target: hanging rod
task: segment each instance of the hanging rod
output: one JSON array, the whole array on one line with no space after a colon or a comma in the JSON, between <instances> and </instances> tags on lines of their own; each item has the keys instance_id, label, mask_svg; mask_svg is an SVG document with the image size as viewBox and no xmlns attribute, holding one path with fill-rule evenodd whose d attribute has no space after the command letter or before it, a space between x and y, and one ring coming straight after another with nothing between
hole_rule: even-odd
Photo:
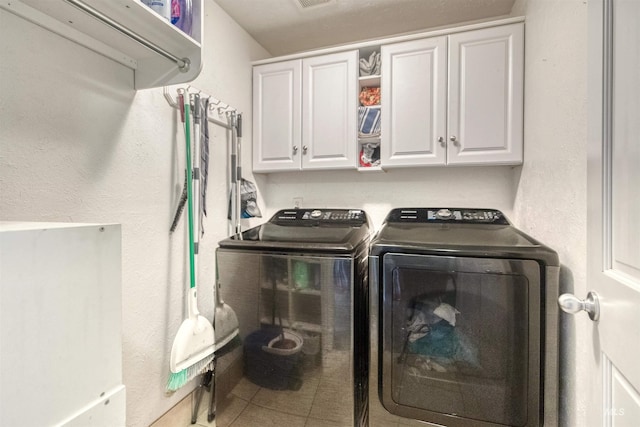
<instances>
[{"instance_id":1,"label":"hanging rod","mask_svg":"<svg viewBox=\"0 0 640 427\"><path fill-rule=\"evenodd\" d=\"M117 31L130 38L167 59L177 64L179 71L184 72L189 71L190 65L190 60L187 58L180 58L174 55L127 28L118 23L94 8L79 0L63 0L66 2L74 6L102 22Z\"/></svg>"},{"instance_id":2,"label":"hanging rod","mask_svg":"<svg viewBox=\"0 0 640 427\"><path fill-rule=\"evenodd\" d=\"M228 116L231 114L237 114L237 110L233 107L211 96L204 93L200 90L189 85L185 88L179 88L178 91L182 90L189 94L190 89L198 93L203 98L209 98L209 109L214 112L217 110L218 115L226 114ZM164 86L163 89L163 95L168 103L172 108L179 109L179 107L176 101L170 93L168 87ZM207 121L228 129L232 129L234 125L211 117L207 117Z\"/></svg>"}]
</instances>

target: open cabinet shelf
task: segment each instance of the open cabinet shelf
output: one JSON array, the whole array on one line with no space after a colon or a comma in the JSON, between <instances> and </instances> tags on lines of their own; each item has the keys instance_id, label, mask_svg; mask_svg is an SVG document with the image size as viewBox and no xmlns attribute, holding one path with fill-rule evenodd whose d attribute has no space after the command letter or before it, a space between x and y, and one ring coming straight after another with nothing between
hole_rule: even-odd
<instances>
[{"instance_id":1,"label":"open cabinet shelf","mask_svg":"<svg viewBox=\"0 0 640 427\"><path fill-rule=\"evenodd\" d=\"M359 119L357 147L358 155L357 170L361 172L378 172L383 170L380 164L380 127L381 101L380 46L369 46L359 49L359 75L358 80L359 92L358 115ZM377 126L371 124L378 122Z\"/></svg>"},{"instance_id":2,"label":"open cabinet shelf","mask_svg":"<svg viewBox=\"0 0 640 427\"><path fill-rule=\"evenodd\" d=\"M360 76L358 80L359 80L359 88L361 89L364 87L380 87L381 80L381 76L379 75L369 75L367 76Z\"/></svg>"},{"instance_id":3,"label":"open cabinet shelf","mask_svg":"<svg viewBox=\"0 0 640 427\"><path fill-rule=\"evenodd\" d=\"M79 2L96 11L104 19L98 19L73 4L74 0L0 0L0 7L25 19L124 65L134 70L134 89L142 89L189 82L196 78L202 68L201 55L203 0L193 0L192 36L188 35L164 19L138 0L83 0ZM181 70L179 64L160 55L133 38L126 35L104 22L104 20L114 23L133 33L140 38L181 60L188 60L189 64L188 69Z\"/></svg>"}]
</instances>

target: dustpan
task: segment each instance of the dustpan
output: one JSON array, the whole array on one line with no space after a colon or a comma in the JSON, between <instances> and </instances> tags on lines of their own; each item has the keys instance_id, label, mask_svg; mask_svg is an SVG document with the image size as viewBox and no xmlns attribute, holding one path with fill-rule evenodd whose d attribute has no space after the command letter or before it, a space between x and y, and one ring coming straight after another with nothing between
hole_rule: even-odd
<instances>
[{"instance_id":1,"label":"dustpan","mask_svg":"<svg viewBox=\"0 0 640 427\"><path fill-rule=\"evenodd\" d=\"M196 423L200 404L205 387L210 391L210 399L207 419L210 424L215 419L216 413L216 374L215 372L218 358L233 350L240 344L238 324L238 320L236 315L232 308L221 300L219 290L220 286L217 276L216 279L217 284L216 295L216 305L214 319L214 327L216 336L215 349L215 358L213 362L212 370L203 375L201 383L198 390L194 406L192 412L192 424ZM216 277L217 275L217 261L216 263Z\"/></svg>"},{"instance_id":2,"label":"dustpan","mask_svg":"<svg viewBox=\"0 0 640 427\"><path fill-rule=\"evenodd\" d=\"M215 309L215 323L214 328L218 338L215 344L215 352L217 352L228 344L239 335L238 320L236 315L232 308L221 300L220 300Z\"/></svg>"},{"instance_id":3,"label":"dustpan","mask_svg":"<svg viewBox=\"0 0 640 427\"><path fill-rule=\"evenodd\" d=\"M239 336L239 324L237 316L233 309L223 301L220 295L220 286L217 259L216 260L216 281L217 285L216 292L216 303L214 319L214 328L216 336L215 351L217 353Z\"/></svg>"}]
</instances>

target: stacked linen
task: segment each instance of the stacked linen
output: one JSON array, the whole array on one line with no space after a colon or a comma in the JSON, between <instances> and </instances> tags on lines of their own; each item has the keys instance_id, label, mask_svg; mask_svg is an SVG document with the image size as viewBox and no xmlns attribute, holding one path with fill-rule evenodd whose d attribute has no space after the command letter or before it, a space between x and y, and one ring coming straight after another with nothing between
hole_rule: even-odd
<instances>
[{"instance_id":1,"label":"stacked linen","mask_svg":"<svg viewBox=\"0 0 640 427\"><path fill-rule=\"evenodd\" d=\"M359 107L359 125L358 129L360 137L373 137L380 136L381 113L380 106L371 106L365 107Z\"/></svg>"},{"instance_id":2,"label":"stacked linen","mask_svg":"<svg viewBox=\"0 0 640 427\"><path fill-rule=\"evenodd\" d=\"M368 106L379 105L381 96L380 87L363 87L360 92L359 97L360 104L363 106Z\"/></svg>"},{"instance_id":3,"label":"stacked linen","mask_svg":"<svg viewBox=\"0 0 640 427\"><path fill-rule=\"evenodd\" d=\"M380 52L372 52L368 60L364 58L359 59L360 76L366 76L379 75L380 71L381 59Z\"/></svg>"}]
</instances>

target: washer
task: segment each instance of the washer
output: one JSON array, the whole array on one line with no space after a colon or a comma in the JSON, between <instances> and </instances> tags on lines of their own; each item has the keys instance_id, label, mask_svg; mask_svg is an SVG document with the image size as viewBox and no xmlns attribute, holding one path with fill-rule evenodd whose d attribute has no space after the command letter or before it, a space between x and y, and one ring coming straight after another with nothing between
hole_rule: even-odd
<instances>
[{"instance_id":1,"label":"washer","mask_svg":"<svg viewBox=\"0 0 640 427\"><path fill-rule=\"evenodd\" d=\"M378 384L370 399L373 415L378 409L403 417L452 427L467 426L557 426L558 366L558 299L559 261L556 252L512 226L501 212L492 209L428 208L403 208L390 211L371 245L369 262L371 299L371 384Z\"/></svg>"},{"instance_id":2,"label":"washer","mask_svg":"<svg viewBox=\"0 0 640 427\"><path fill-rule=\"evenodd\" d=\"M362 209L290 209L279 211L266 223L220 242L216 253L224 299L237 311L240 323L240 332L244 342L244 376L264 389L297 391L307 382L320 380L315 398L324 400L323 413L328 405L337 408L334 414L315 414L313 404L309 409L309 416L320 419L329 416L340 425L368 426L368 374L369 340L367 260L371 231L369 217ZM302 342L300 351L274 352L267 349L271 341L279 336L281 325L294 341Z\"/></svg>"}]
</instances>

